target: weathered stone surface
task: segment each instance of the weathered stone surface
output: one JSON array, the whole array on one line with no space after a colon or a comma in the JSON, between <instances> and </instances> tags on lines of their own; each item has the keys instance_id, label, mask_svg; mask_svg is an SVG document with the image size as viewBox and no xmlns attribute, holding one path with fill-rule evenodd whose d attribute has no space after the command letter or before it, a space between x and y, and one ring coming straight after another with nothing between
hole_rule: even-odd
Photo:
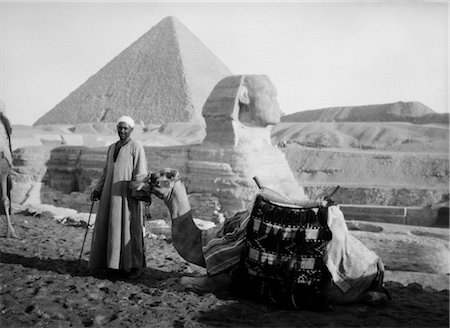
<instances>
[{"instance_id":1,"label":"weathered stone surface","mask_svg":"<svg viewBox=\"0 0 450 328\"><path fill-rule=\"evenodd\" d=\"M293 149L289 148L281 148L285 153L289 163L302 185L307 185L313 181L314 185L329 184L344 181L350 177L354 187L362 187L369 184L374 187L374 181L380 186L391 186L407 188L417 186L448 189L449 168L448 154L434 153L419 156L415 153L401 152L378 152L328 149L300 148Z\"/></svg>"},{"instance_id":2,"label":"weathered stone surface","mask_svg":"<svg viewBox=\"0 0 450 328\"><path fill-rule=\"evenodd\" d=\"M358 106L336 107L303 111L287 115L283 117L283 122L305 122L320 121L329 122L334 121L338 122L342 121L349 122L364 122L373 121L377 122L384 121L398 121L418 123L424 124L429 123L449 123L449 117L448 113L440 115L430 108L419 102L397 102L395 103L380 104L374 105Z\"/></svg>"},{"instance_id":3,"label":"weathered stone surface","mask_svg":"<svg viewBox=\"0 0 450 328\"><path fill-rule=\"evenodd\" d=\"M304 199L305 197L301 188L296 182L282 153L270 145L246 149L230 147L218 149L212 144L205 144L198 147L192 148L189 153L191 159L188 164L187 185L189 192L204 193L210 193L218 197L222 212L226 215L232 215L237 211L245 209L253 199L259 189L253 180L254 175L258 177L264 186L277 190L295 199Z\"/></svg>"},{"instance_id":4,"label":"weathered stone surface","mask_svg":"<svg viewBox=\"0 0 450 328\"><path fill-rule=\"evenodd\" d=\"M305 193L311 198L319 198L327 195L339 184L340 188L333 198L336 202L343 204L358 204L363 205L368 204L372 205L393 206L415 206L424 207L440 203L443 199L448 198L449 193L448 189L435 187L435 189L429 188L422 188L414 187L406 188L402 186L366 186L358 186L346 185L341 182L337 181L333 184L329 184L323 185L319 182L313 186L308 185L304 186Z\"/></svg>"},{"instance_id":5,"label":"weathered stone surface","mask_svg":"<svg viewBox=\"0 0 450 328\"><path fill-rule=\"evenodd\" d=\"M204 219L212 219L214 210L218 208L227 215L233 215L236 211L245 209L257 191L257 186L252 179L254 175L258 176L264 185L282 191L291 196L298 195L303 198L301 188L297 186L282 153L268 144L266 147L242 151L231 148L218 150L214 147L198 146L194 147L146 148L146 154L150 171L165 167L177 168L185 181L188 192L191 196L196 217ZM89 206L89 195L101 173L106 159L106 148L95 148L61 147L52 154L56 158L49 161L50 165L47 170L48 179L47 186L41 189L41 198L53 205L66 206L80 210ZM168 214L165 206L160 200L154 198L151 213L153 217L164 217ZM71 156L79 155L77 160ZM60 162L66 160L68 164Z\"/></svg>"},{"instance_id":6,"label":"weathered stone surface","mask_svg":"<svg viewBox=\"0 0 450 328\"><path fill-rule=\"evenodd\" d=\"M254 142L259 138L266 139L266 133L259 128L279 123L281 114L276 97L276 90L269 78L263 75L233 75L222 79L214 88L208 98L203 108L203 115L205 119L207 135L204 141L224 145L236 145L240 142L241 134L245 140L245 135L249 133L253 134ZM248 129L244 127L257 127L258 129Z\"/></svg>"},{"instance_id":7,"label":"weathered stone surface","mask_svg":"<svg viewBox=\"0 0 450 328\"><path fill-rule=\"evenodd\" d=\"M280 155L280 149L260 145L252 150L229 147L218 147L211 143L197 146L160 147L145 147L149 171L164 167L173 167L179 170L186 183L196 217L204 219L212 218L215 205L221 207L221 211L227 209L227 215L231 215L240 208L244 207L247 202L257 190L256 185L252 180L253 175L258 175L264 185L278 189L280 184L290 185L290 169L283 164L276 164L275 158ZM20 150L15 157L13 203L23 203L27 199L33 202L37 200L60 206L69 206L78 210L87 211L90 203L89 194L101 174L106 158L106 148L69 147L63 146L52 151L52 159L33 160L34 156L44 156L45 152L40 147ZM410 206L426 206L439 203L448 196L448 190L432 188L420 189L407 188L341 185L339 191L333 198L340 204L360 204ZM304 188L306 194L312 199L320 198L330 193L340 180L333 178L334 173L330 173L330 182L321 186L319 182L313 187L311 177ZM160 200L154 199L150 214L156 218L167 217L165 206ZM243 178L236 178L235 173L248 175ZM428 221L435 221L436 209ZM45 181L43 187L37 188L41 180ZM279 174L274 176L264 174L273 172ZM301 192L294 184L293 191ZM315 156L311 151L304 155ZM202 195L208 195L209 202ZM306 182L297 178L298 183ZM37 197L31 194L38 192ZM45 172L47 161L49 166ZM50 183L54 190L48 187ZM75 158L78 153L80 158ZM333 161L328 162L333 166ZM49 151L46 156L50 156ZM288 164L292 167L292 162Z\"/></svg>"},{"instance_id":8,"label":"weathered stone surface","mask_svg":"<svg viewBox=\"0 0 450 328\"><path fill-rule=\"evenodd\" d=\"M39 183L44 180L47 169L46 165L51 156L51 152L52 146L30 146L15 150L13 153L13 169L11 174L13 186L11 192L11 199L12 203L21 204L25 201L32 190L35 183Z\"/></svg>"},{"instance_id":9,"label":"weathered stone surface","mask_svg":"<svg viewBox=\"0 0 450 328\"><path fill-rule=\"evenodd\" d=\"M79 163L80 157L83 147L71 147L69 148L56 148L51 151L51 156L47 163L47 172L51 172L53 174L48 174L47 183L50 187L68 193L79 190L77 177L77 173L79 170Z\"/></svg>"},{"instance_id":10,"label":"weathered stone surface","mask_svg":"<svg viewBox=\"0 0 450 328\"><path fill-rule=\"evenodd\" d=\"M275 126L272 133L272 139L275 145L283 141L290 146L317 148L332 150L339 149L343 151L357 151L361 153L365 151L398 153L416 153L416 156L426 157L430 153L448 154L449 144L449 126L442 124L410 124L412 123L396 122L317 122L293 123L280 123Z\"/></svg>"},{"instance_id":11,"label":"weathered stone surface","mask_svg":"<svg viewBox=\"0 0 450 328\"><path fill-rule=\"evenodd\" d=\"M396 271L402 271L425 272L439 274L450 274L449 249L448 239L446 240L424 235L415 235L408 231L400 232L395 232L387 230L382 233L374 233L362 231L352 231L352 234L362 241L367 247L377 253L383 260L387 270Z\"/></svg>"}]
</instances>

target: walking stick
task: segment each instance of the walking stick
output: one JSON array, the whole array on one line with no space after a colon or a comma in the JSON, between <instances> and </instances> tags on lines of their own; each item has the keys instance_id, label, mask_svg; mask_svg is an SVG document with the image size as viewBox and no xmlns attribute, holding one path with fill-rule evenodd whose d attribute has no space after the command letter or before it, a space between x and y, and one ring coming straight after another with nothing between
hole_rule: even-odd
<instances>
[{"instance_id":1,"label":"walking stick","mask_svg":"<svg viewBox=\"0 0 450 328\"><path fill-rule=\"evenodd\" d=\"M339 184L332 192L332 193L327 196L324 197L324 200L331 204L335 202L332 199L332 198L340 188Z\"/></svg>"},{"instance_id":2,"label":"walking stick","mask_svg":"<svg viewBox=\"0 0 450 328\"><path fill-rule=\"evenodd\" d=\"M91 216L93 210L94 202L96 201L92 201L87 225L86 230L84 237L80 254L76 267L74 271L75 272L77 272L81 259L82 256L85 243L85 242L89 228L89 227Z\"/></svg>"},{"instance_id":3,"label":"walking stick","mask_svg":"<svg viewBox=\"0 0 450 328\"><path fill-rule=\"evenodd\" d=\"M257 185L259 189L262 189L263 187L258 177L256 176L254 176L253 179Z\"/></svg>"}]
</instances>

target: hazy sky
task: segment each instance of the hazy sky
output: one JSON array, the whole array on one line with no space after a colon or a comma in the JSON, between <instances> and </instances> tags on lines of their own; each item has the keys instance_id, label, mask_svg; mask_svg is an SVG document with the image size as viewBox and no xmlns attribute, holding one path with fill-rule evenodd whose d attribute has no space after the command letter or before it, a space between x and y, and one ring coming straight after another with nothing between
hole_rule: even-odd
<instances>
[{"instance_id":1,"label":"hazy sky","mask_svg":"<svg viewBox=\"0 0 450 328\"><path fill-rule=\"evenodd\" d=\"M278 90L278 99L283 113L327 107L376 104L400 101L418 101L439 112L448 112L449 39L448 30L448 2L411 1L393 2L162 2L10 2L2 0L0 7L0 44L1 48L0 95L6 106L6 112L13 124L32 124L122 51L166 16L175 16L228 66L234 74L267 74Z\"/></svg>"}]
</instances>

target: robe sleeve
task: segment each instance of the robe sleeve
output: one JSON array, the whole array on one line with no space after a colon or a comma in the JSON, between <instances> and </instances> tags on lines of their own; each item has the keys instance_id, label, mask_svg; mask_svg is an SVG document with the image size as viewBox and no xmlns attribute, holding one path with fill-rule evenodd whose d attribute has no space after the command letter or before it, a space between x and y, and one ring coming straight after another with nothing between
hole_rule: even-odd
<instances>
[{"instance_id":1,"label":"robe sleeve","mask_svg":"<svg viewBox=\"0 0 450 328\"><path fill-rule=\"evenodd\" d=\"M133 181L144 179L147 174L147 163L144 149L141 143L137 142L135 142L136 147L135 148L134 160L133 165L133 173L132 180L135 180Z\"/></svg>"},{"instance_id":2,"label":"robe sleeve","mask_svg":"<svg viewBox=\"0 0 450 328\"><path fill-rule=\"evenodd\" d=\"M107 156L103 170L102 174L97 183L94 189L95 190L99 192L101 195L105 181L107 170L109 160L109 156L111 149L112 146L116 144L114 144L109 147L107 152Z\"/></svg>"}]
</instances>

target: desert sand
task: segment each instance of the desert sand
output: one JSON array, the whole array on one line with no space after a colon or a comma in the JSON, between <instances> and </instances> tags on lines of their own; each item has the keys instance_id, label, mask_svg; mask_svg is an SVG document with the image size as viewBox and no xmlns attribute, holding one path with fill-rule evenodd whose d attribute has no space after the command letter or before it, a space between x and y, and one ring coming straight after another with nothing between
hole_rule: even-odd
<instances>
[{"instance_id":1,"label":"desert sand","mask_svg":"<svg viewBox=\"0 0 450 328\"><path fill-rule=\"evenodd\" d=\"M322 312L286 310L260 303L256 300L245 299L234 294L198 294L183 288L179 281L181 275L194 275L203 274L204 270L186 262L177 254L170 241L163 239L146 239L147 268L138 280L129 280L118 277L92 277L86 270L91 234L89 230L80 266L75 270L86 230L84 226L72 226L59 223L47 213L39 216L13 215L16 230L23 239L4 239L5 224L1 226L3 234L0 238L2 269L2 281L0 290L2 301L1 306L1 327L95 327L99 326L114 327L449 327L449 293L447 289L429 287L425 278L421 283L396 282L396 272L389 272L390 278L386 285L392 295L392 300L386 304L375 306L360 305L334 306L330 309ZM407 280L407 274L400 273L401 279Z\"/></svg>"}]
</instances>

